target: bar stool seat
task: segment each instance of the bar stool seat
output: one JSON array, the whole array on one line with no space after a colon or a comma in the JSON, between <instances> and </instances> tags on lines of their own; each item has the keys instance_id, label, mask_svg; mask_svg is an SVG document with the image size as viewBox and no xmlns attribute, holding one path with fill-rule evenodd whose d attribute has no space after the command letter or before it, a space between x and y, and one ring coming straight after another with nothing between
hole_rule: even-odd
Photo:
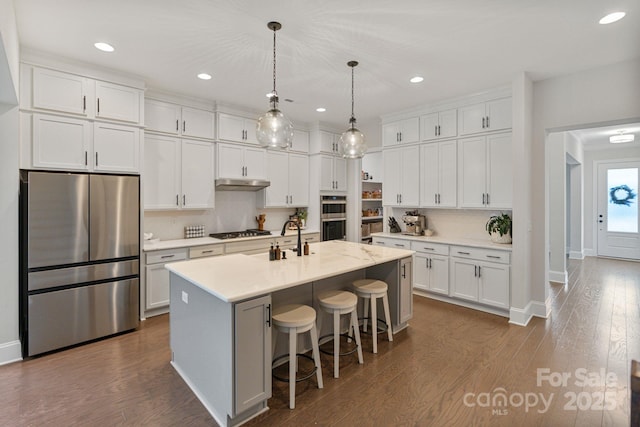
<instances>
[{"instance_id":1,"label":"bar stool seat","mask_svg":"<svg viewBox=\"0 0 640 427\"><path fill-rule=\"evenodd\" d=\"M369 305L366 300L370 300L372 333L373 345L373 353L377 353L377 338L378 330L377 307L377 299L382 298L386 329L389 341L393 341L388 298L388 285L383 281L375 279L359 279L352 283L355 292L357 296L364 299L364 318L363 329L366 333L367 327Z\"/></svg>"},{"instance_id":2,"label":"bar stool seat","mask_svg":"<svg viewBox=\"0 0 640 427\"><path fill-rule=\"evenodd\" d=\"M282 332L289 334L289 354L280 357L274 360L275 361L284 357L289 357L289 390L290 400L289 405L290 409L295 409L295 385L297 381L302 381L308 379L316 373L318 388L322 389L323 385L321 365L320 361L316 323L316 311L310 306L299 304L291 304L274 308L272 316L272 321L275 328ZM308 356L297 353L297 335L309 331L311 338L313 358L315 370L302 378L296 379L297 363L297 355L308 357ZM278 377L274 375L275 379L286 380Z\"/></svg>"},{"instance_id":3,"label":"bar stool seat","mask_svg":"<svg viewBox=\"0 0 640 427\"><path fill-rule=\"evenodd\" d=\"M335 290L321 293L318 299L319 304L323 311L333 315L334 365L334 378L339 378L339 359L340 355L350 354L354 351L340 354L340 316L344 314L351 314L349 330L353 332L356 343L356 350L358 354L358 362L363 365L363 358L356 309L358 301L356 295L348 291ZM351 332L347 336L350 340L351 336Z\"/></svg>"}]
</instances>

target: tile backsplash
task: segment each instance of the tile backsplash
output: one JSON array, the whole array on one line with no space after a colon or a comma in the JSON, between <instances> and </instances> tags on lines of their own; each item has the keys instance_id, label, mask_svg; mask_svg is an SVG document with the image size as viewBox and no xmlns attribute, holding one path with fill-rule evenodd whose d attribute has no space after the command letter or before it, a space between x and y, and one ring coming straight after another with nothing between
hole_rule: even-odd
<instances>
[{"instance_id":1,"label":"tile backsplash","mask_svg":"<svg viewBox=\"0 0 640 427\"><path fill-rule=\"evenodd\" d=\"M179 239L184 238L184 226L205 225L205 235L216 232L235 231L259 227L255 218L259 213L266 213L264 228L268 230L279 230L284 222L294 213L295 209L284 208L280 209L275 208L261 209L256 207L256 192L216 191L215 210L150 211L144 211L144 232L152 232L154 237L162 240Z\"/></svg>"}]
</instances>

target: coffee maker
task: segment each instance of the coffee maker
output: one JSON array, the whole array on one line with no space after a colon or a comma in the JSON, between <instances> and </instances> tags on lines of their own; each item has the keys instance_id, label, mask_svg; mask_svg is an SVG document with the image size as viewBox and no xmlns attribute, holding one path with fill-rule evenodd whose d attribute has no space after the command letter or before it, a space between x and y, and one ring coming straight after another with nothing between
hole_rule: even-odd
<instances>
[{"instance_id":1,"label":"coffee maker","mask_svg":"<svg viewBox=\"0 0 640 427\"><path fill-rule=\"evenodd\" d=\"M402 234L409 235L418 236L423 235L424 230L426 230L427 226L426 217L423 215L416 214L414 215L405 215L401 217L406 226L406 231L402 232Z\"/></svg>"}]
</instances>

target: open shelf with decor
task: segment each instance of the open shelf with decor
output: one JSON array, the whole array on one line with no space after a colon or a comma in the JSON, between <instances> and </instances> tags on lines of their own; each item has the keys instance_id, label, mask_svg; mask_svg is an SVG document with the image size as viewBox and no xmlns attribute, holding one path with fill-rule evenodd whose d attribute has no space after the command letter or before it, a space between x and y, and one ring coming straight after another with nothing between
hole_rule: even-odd
<instances>
[{"instance_id":1,"label":"open shelf with decor","mask_svg":"<svg viewBox=\"0 0 640 427\"><path fill-rule=\"evenodd\" d=\"M370 233L381 232L383 227L382 221L384 217L383 213L382 198L382 183L378 181L366 180L362 180L362 193L361 204L362 208L361 221L361 241L370 243L372 238Z\"/></svg>"}]
</instances>

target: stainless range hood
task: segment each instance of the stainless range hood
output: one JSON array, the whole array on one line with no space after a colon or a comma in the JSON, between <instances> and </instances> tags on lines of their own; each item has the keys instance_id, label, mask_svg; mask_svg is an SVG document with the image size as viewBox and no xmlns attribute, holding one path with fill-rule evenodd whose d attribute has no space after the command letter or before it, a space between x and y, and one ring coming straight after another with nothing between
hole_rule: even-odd
<instances>
[{"instance_id":1,"label":"stainless range hood","mask_svg":"<svg viewBox=\"0 0 640 427\"><path fill-rule=\"evenodd\" d=\"M270 186L270 181L265 180L253 179L235 179L221 178L215 180L215 184L216 190L223 191L257 191Z\"/></svg>"}]
</instances>

